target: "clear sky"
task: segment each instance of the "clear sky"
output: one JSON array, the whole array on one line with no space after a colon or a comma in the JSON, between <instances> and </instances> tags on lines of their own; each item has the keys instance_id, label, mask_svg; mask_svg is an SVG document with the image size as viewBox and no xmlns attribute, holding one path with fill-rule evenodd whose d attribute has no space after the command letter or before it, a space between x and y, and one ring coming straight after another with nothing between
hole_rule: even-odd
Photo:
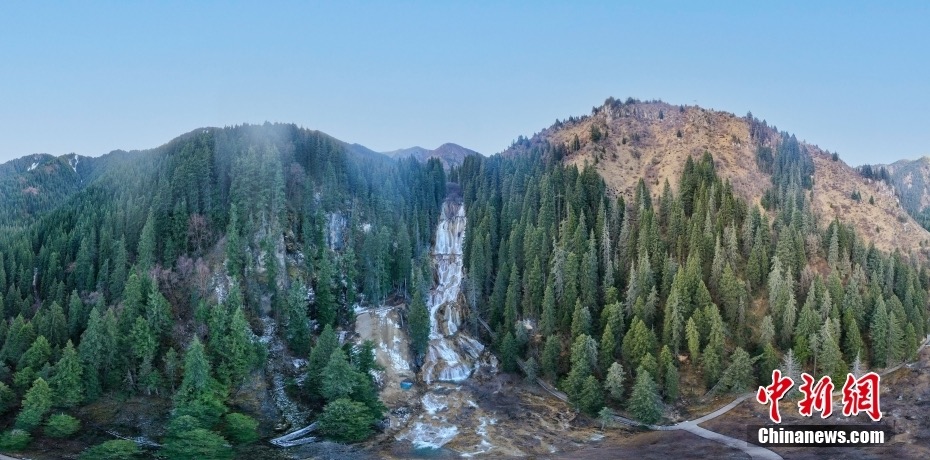
<instances>
[{"instance_id":1,"label":"clear sky","mask_svg":"<svg viewBox=\"0 0 930 460\"><path fill-rule=\"evenodd\" d=\"M837 151L849 164L875 163L930 154L926 136L930 116L930 2L872 2L798 2L790 7L771 2L640 2L458 2L111 2L5 2L0 9L0 161L33 153L99 155L114 149L151 148L198 127L270 121L292 122L382 151L417 145L430 148L452 141L489 155L505 148L519 135L530 135L559 119L585 114L609 96L661 99L674 104L694 104L744 115L747 111L824 148Z\"/></svg>"}]
</instances>

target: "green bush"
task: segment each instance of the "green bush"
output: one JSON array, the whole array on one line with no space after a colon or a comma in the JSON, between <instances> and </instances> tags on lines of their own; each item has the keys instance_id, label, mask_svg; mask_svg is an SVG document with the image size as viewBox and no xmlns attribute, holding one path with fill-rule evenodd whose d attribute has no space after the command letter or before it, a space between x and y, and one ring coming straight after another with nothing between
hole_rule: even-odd
<instances>
[{"instance_id":1,"label":"green bush","mask_svg":"<svg viewBox=\"0 0 930 460\"><path fill-rule=\"evenodd\" d=\"M134 442L125 440L111 440L85 450L79 457L80 460L130 460L138 458L140 450Z\"/></svg>"},{"instance_id":2,"label":"green bush","mask_svg":"<svg viewBox=\"0 0 930 460\"><path fill-rule=\"evenodd\" d=\"M226 434L232 441L238 444L248 444L257 441L259 437L257 432L258 422L254 419L246 415L239 413L230 413L225 416L226 428Z\"/></svg>"},{"instance_id":3,"label":"green bush","mask_svg":"<svg viewBox=\"0 0 930 460\"><path fill-rule=\"evenodd\" d=\"M4 432L0 437L0 449L14 451L23 450L31 441L31 437L29 433L20 429L14 429Z\"/></svg>"},{"instance_id":4,"label":"green bush","mask_svg":"<svg viewBox=\"0 0 930 460\"><path fill-rule=\"evenodd\" d=\"M203 428L203 426L199 420L192 416L186 415L182 415L172 419L169 424L167 432L169 437L174 436L197 429Z\"/></svg>"},{"instance_id":5,"label":"green bush","mask_svg":"<svg viewBox=\"0 0 930 460\"><path fill-rule=\"evenodd\" d=\"M326 405L319 421L321 433L327 437L336 441L349 443L361 441L368 437L371 432L372 419L369 411L363 404L343 398L334 401Z\"/></svg>"},{"instance_id":6,"label":"green bush","mask_svg":"<svg viewBox=\"0 0 930 460\"><path fill-rule=\"evenodd\" d=\"M71 436L80 430L80 421L70 415L62 414L56 414L49 417L44 431L45 435L55 438L66 438Z\"/></svg>"},{"instance_id":7,"label":"green bush","mask_svg":"<svg viewBox=\"0 0 930 460\"><path fill-rule=\"evenodd\" d=\"M188 431L176 433L167 439L161 452L165 457L174 460L200 460L205 459L224 460L233 458L233 451L226 439L214 432L201 428Z\"/></svg>"}]
</instances>

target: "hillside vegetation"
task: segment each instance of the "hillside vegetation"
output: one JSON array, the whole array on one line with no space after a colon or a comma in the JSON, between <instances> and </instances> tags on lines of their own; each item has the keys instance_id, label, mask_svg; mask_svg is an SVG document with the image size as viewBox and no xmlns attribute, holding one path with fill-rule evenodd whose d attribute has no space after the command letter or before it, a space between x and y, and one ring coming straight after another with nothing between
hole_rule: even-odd
<instances>
[{"instance_id":1,"label":"hillside vegetation","mask_svg":"<svg viewBox=\"0 0 930 460\"><path fill-rule=\"evenodd\" d=\"M54 193L60 198L36 208L16 195L4 195L3 206L10 211L6 225L19 230L0 233L0 281L4 320L0 324L0 410L6 414L7 439L21 439L20 432L36 435L54 410L85 418L82 422L106 426L115 420L89 408L113 399L146 398L146 413L121 429L159 440L170 458L183 458L193 446L212 459L232 457L228 441L237 446L268 432L281 418L254 410L245 416L232 408L255 407L249 400L267 400L278 360L304 359L305 364L278 378L300 379L300 385L280 389L300 407L321 420L323 434L345 442L367 438L383 412L370 372L373 362L371 345L339 342L336 331L351 329L357 302L377 303L408 286L429 243L445 193L446 177L440 162L394 161L381 156L363 158L345 151L339 142L323 134L284 124L196 130L151 151L115 155L95 177L85 176L62 190L56 185L78 173L60 158L44 158L38 167L13 170L8 183L32 179L40 193Z\"/></svg>"},{"instance_id":2,"label":"hillside vegetation","mask_svg":"<svg viewBox=\"0 0 930 460\"><path fill-rule=\"evenodd\" d=\"M116 427L157 441L168 458L249 456L246 445L279 429L294 429L318 419L321 436L349 444L370 438L383 418L372 344L352 337L357 308L388 303L400 306L400 322L412 338L413 365L421 364L431 322L426 306L433 275L428 253L444 199L453 195L466 207L463 295L467 324L499 357L502 371L540 376L565 392L576 407L591 416L621 411L648 424L671 418L707 393L740 393L768 380L776 366L795 377L802 371L843 381L847 372L886 368L909 359L928 330L928 272L920 250L926 235L896 204L893 193L825 152L754 119L689 107L610 100L590 115L561 122L493 157L467 155L459 167L434 159L392 159L317 132L281 124L199 129L146 152L119 152L75 168L68 157L17 160L0 169L0 184L5 190L0 238L0 286L4 319L0 325L0 448L21 448L57 435L99 440L100 430Z\"/></svg>"},{"instance_id":3,"label":"hillside vegetation","mask_svg":"<svg viewBox=\"0 0 930 460\"><path fill-rule=\"evenodd\" d=\"M660 102L618 101L611 98L589 115L560 121L530 138L522 138L504 154L516 153L543 142L566 147L565 161L576 166L592 165L603 177L610 193L632 198L637 182L642 178L657 195L666 179L674 186L688 157L696 159L706 152L713 153L716 168L721 178L730 182L736 194L753 204L760 204L771 181L770 172L759 167L757 159L762 148L771 154L784 140L783 133L752 116L739 117L732 114L691 106L678 106ZM808 151L815 164L812 181L814 185L811 204L822 228L838 217L855 228L866 241L885 251L901 250L906 253L924 253L930 244L930 234L911 218L895 197L894 190L886 184L865 178L843 162L815 145L800 142L801 147ZM856 192L860 199L852 198Z\"/></svg>"}]
</instances>

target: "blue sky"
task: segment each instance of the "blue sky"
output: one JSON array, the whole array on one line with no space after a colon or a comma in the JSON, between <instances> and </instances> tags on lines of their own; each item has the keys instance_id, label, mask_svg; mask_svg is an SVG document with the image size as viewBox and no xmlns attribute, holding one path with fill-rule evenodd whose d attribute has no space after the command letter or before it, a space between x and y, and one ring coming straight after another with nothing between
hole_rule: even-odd
<instances>
[{"instance_id":1,"label":"blue sky","mask_svg":"<svg viewBox=\"0 0 930 460\"><path fill-rule=\"evenodd\" d=\"M585 114L609 96L660 99L676 104L694 104L744 115L747 111L826 149L835 150L850 164L875 163L930 154L926 139L930 101L930 2L895 2L887 9L879 3L825 2L778 5L771 2L641 2L510 2L260 2L83 2L65 3L9 2L0 7L0 161L33 153L99 155L114 149L151 148L198 127L269 121L292 122L382 151L417 145L432 148L448 140L490 154L504 149L519 135L530 135L559 119Z\"/></svg>"}]
</instances>

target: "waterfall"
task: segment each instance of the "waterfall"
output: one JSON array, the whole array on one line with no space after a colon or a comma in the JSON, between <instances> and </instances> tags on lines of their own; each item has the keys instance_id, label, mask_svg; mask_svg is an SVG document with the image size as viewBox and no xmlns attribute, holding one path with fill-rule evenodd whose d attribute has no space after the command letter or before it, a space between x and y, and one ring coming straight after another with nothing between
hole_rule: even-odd
<instances>
[{"instance_id":1,"label":"waterfall","mask_svg":"<svg viewBox=\"0 0 930 460\"><path fill-rule=\"evenodd\" d=\"M463 204L452 200L446 200L443 204L440 220L437 227L434 247L432 253L433 264L436 271L436 286L430 291L428 307L430 315L430 341L421 372L421 378L427 384L437 381L459 382L468 378L474 370L478 359L484 348L480 343L460 330L463 320L462 304L458 301L463 277L463 247L466 223L465 209Z\"/></svg>"},{"instance_id":2,"label":"waterfall","mask_svg":"<svg viewBox=\"0 0 930 460\"><path fill-rule=\"evenodd\" d=\"M431 254L435 277L434 285L430 291L427 305L430 318L430 340L418 378L426 385L418 396L421 412L402 422L406 425L394 438L409 441L415 449L440 449L452 442L462 456L484 453L495 447L488 434L489 426L496 423L496 417L485 412L476 402L480 396L476 395L467 381L479 368L494 372L496 360L484 352L484 346L463 330L464 306L460 296L463 277L463 246L466 228L465 208L461 202L451 198L443 203Z\"/></svg>"}]
</instances>

